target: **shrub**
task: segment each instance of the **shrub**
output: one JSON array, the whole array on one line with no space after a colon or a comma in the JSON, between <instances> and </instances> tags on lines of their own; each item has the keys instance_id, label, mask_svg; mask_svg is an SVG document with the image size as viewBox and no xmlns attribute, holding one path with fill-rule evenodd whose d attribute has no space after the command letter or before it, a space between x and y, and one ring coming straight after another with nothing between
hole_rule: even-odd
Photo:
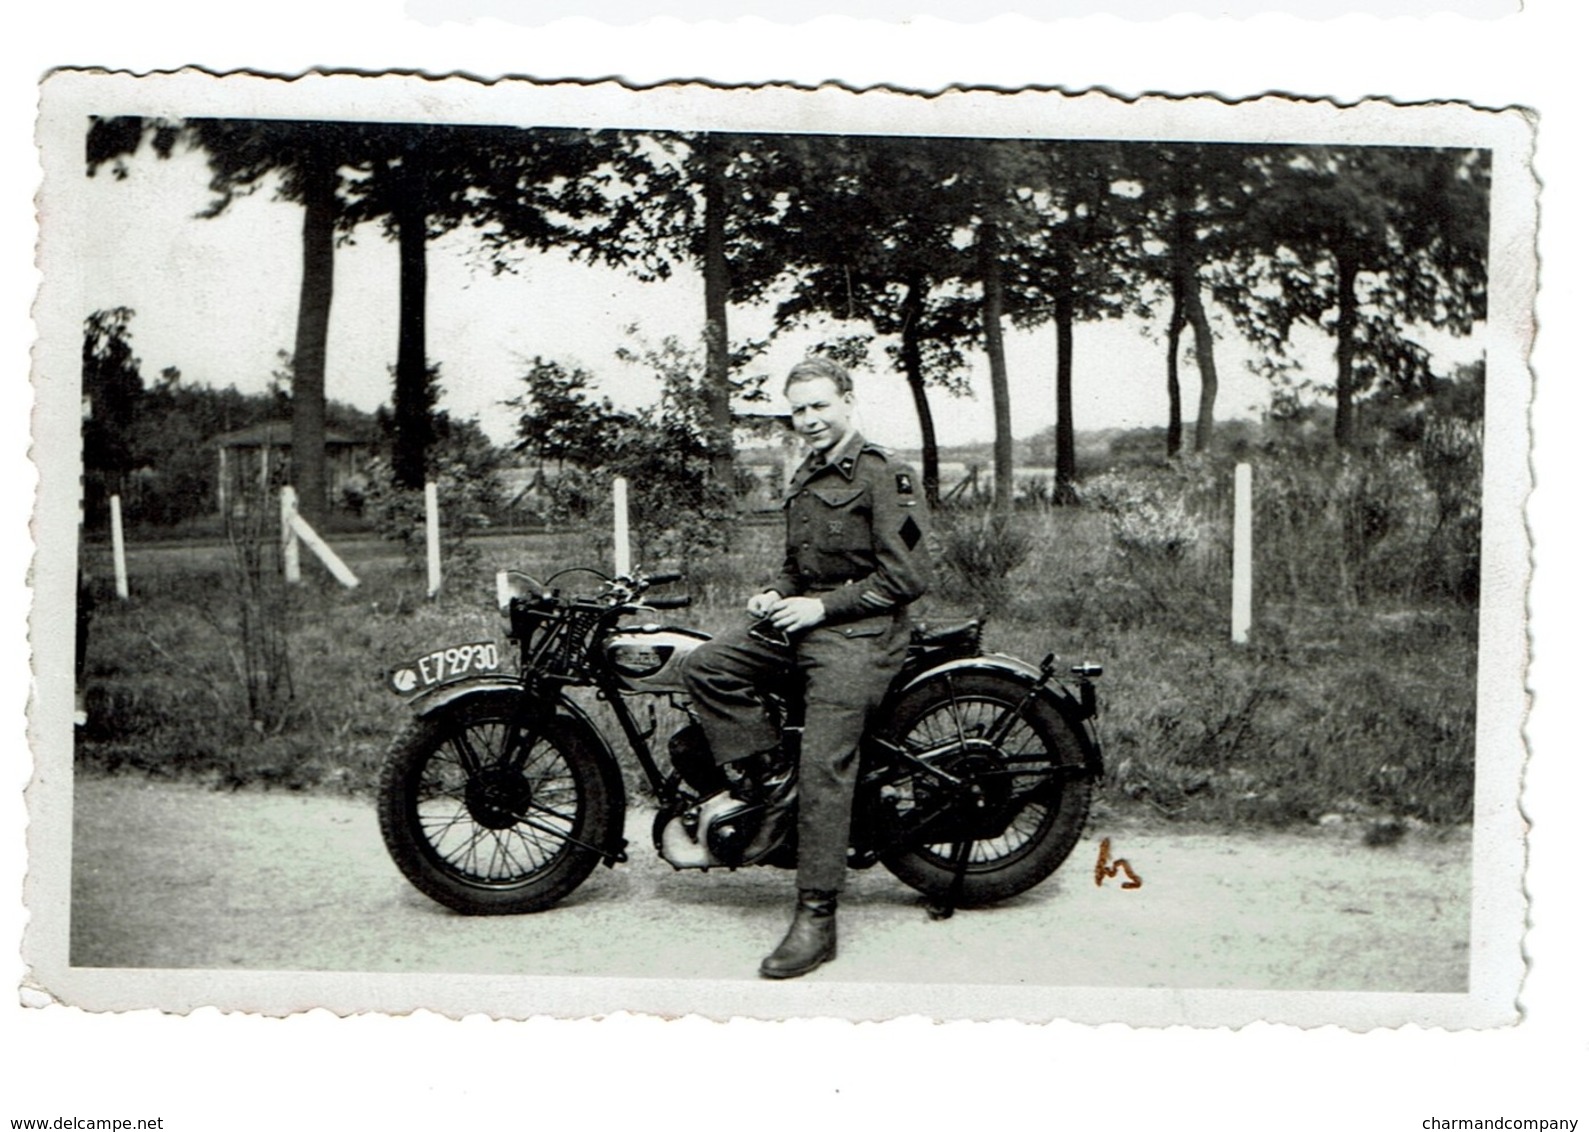
<instances>
[{"instance_id":1,"label":"shrub","mask_svg":"<svg viewBox=\"0 0 1589 1132\"><path fill-rule=\"evenodd\" d=\"M1482 425L1476 421L1439 416L1428 422L1419 439L1418 454L1420 469L1436 499L1437 518L1420 565L1420 581L1422 590L1476 604L1479 588L1479 561L1482 523Z\"/></svg>"},{"instance_id":2,"label":"shrub","mask_svg":"<svg viewBox=\"0 0 1589 1132\"><path fill-rule=\"evenodd\" d=\"M255 497L239 519L228 515L227 532L231 553L229 562L235 619L227 643L232 665L245 696L250 724L260 734L278 734L287 724L294 697L289 641L291 629L291 600L284 582L280 540L276 536L275 516L261 498Z\"/></svg>"},{"instance_id":3,"label":"shrub","mask_svg":"<svg viewBox=\"0 0 1589 1132\"><path fill-rule=\"evenodd\" d=\"M1228 509L1223 497L1227 490L1217 470L1206 461L1190 460L1183 463L1135 468L1092 477L1078 485L1077 496L1082 505L1103 518L1108 534L1108 566L1094 583L1119 625L1136 625L1156 621L1185 626L1205 622L1211 610L1209 599L1221 589L1228 566Z\"/></svg>"},{"instance_id":4,"label":"shrub","mask_svg":"<svg viewBox=\"0 0 1589 1132\"><path fill-rule=\"evenodd\" d=\"M1036 542L1030 524L1019 518L999 515L988 507L967 511L943 511L938 518L935 542L943 568L940 579L944 584L945 596L953 600L969 600L982 604L987 611L1001 611L1009 604L1014 574L1029 557Z\"/></svg>"},{"instance_id":5,"label":"shrub","mask_svg":"<svg viewBox=\"0 0 1589 1132\"><path fill-rule=\"evenodd\" d=\"M500 503L501 491L498 475L502 457L473 421L451 422L444 418L438 421L439 440L430 456L428 477L436 486L443 572L460 572L474 565L478 557L468 538L491 525L491 515ZM363 504L364 515L382 538L395 542L402 550L404 559L411 569L424 570L426 558L425 507L424 491L401 488L388 459L377 457L366 465L368 484Z\"/></svg>"},{"instance_id":6,"label":"shrub","mask_svg":"<svg viewBox=\"0 0 1589 1132\"><path fill-rule=\"evenodd\" d=\"M1185 558L1199 542L1204 522L1193 511L1185 481L1168 471L1140 469L1128 472L1110 472L1087 480L1077 492L1081 501L1107 515L1119 557L1130 560L1146 558L1175 562Z\"/></svg>"},{"instance_id":7,"label":"shrub","mask_svg":"<svg viewBox=\"0 0 1589 1132\"><path fill-rule=\"evenodd\" d=\"M1458 474L1445 484L1428 474L1441 456L1398 447L1347 453L1278 453L1255 460L1255 556L1260 568L1256 580L1259 598L1311 603L1336 602L1352 605L1371 600L1476 600L1478 537L1477 477Z\"/></svg>"}]
</instances>

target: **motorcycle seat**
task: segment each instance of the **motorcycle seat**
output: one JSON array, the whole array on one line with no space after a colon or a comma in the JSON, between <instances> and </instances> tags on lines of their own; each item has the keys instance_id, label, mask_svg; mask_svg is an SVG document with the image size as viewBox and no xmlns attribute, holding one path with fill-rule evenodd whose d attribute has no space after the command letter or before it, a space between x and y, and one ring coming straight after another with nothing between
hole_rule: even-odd
<instances>
[{"instance_id":1,"label":"motorcycle seat","mask_svg":"<svg viewBox=\"0 0 1589 1132\"><path fill-rule=\"evenodd\" d=\"M979 616L942 622L923 622L913 625L910 641L911 647L924 648L961 648L974 650L979 646L983 621Z\"/></svg>"}]
</instances>

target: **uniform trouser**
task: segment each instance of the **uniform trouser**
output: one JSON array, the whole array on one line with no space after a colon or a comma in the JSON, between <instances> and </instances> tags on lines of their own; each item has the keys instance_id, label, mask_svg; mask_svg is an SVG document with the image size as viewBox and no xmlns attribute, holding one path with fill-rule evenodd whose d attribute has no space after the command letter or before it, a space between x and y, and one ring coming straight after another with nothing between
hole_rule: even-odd
<instances>
[{"instance_id":1,"label":"uniform trouser","mask_svg":"<svg viewBox=\"0 0 1589 1132\"><path fill-rule=\"evenodd\" d=\"M762 642L740 627L691 652L683 674L714 757L720 764L778 747L781 738L767 717L758 693L794 668L804 677L805 719L798 772L798 888L838 891L845 883L851 806L857 773L857 751L868 717L903 664L909 626L903 619L888 616L837 626L819 626L797 638L792 648Z\"/></svg>"}]
</instances>

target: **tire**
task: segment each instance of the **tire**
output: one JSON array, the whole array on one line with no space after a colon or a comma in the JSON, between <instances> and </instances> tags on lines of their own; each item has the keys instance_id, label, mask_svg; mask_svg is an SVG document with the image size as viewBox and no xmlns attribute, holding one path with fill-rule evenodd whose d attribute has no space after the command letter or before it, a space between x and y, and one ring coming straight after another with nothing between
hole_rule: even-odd
<instances>
[{"instance_id":1,"label":"tire","mask_svg":"<svg viewBox=\"0 0 1589 1132\"><path fill-rule=\"evenodd\" d=\"M446 907L468 915L518 914L545 910L579 887L602 857L593 847L606 847L621 820L621 796L603 770L603 754L582 725L562 715L547 719L519 771L495 769L471 781L458 754L462 738L475 751L499 757L516 699L498 696L471 700L415 722L394 742L382 772L378 802L381 833L394 863L419 890Z\"/></svg>"},{"instance_id":2,"label":"tire","mask_svg":"<svg viewBox=\"0 0 1589 1132\"><path fill-rule=\"evenodd\" d=\"M901 848L886 849L878 858L900 881L940 902L952 896L956 846L970 842L968 863L956 907L974 907L995 903L1031 889L1054 873L1077 845L1088 815L1092 786L1084 765L1082 741L1056 708L1040 699L1027 704L1002 741L990 743L981 736L1025 701L1029 685L998 673L976 671L947 674L907 693L890 714L885 733L891 743L919 755L932 752L926 761L978 786L983 808L973 810L927 771L904 766L878 783L873 799L876 831L921 829Z\"/></svg>"}]
</instances>

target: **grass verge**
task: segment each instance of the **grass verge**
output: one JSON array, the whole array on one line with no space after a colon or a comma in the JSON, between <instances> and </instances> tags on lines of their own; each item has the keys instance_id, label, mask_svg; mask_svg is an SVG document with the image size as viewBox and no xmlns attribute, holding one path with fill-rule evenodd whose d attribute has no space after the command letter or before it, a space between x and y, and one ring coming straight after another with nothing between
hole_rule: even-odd
<instances>
[{"instance_id":1,"label":"grass verge","mask_svg":"<svg viewBox=\"0 0 1589 1132\"><path fill-rule=\"evenodd\" d=\"M1065 664L1090 658L1106 664L1099 724L1107 770L1098 804L1102 813L1242 824L1296 824L1332 815L1456 824L1472 817L1477 611L1463 604L1383 599L1308 603L1271 597L1260 604L1250 644L1229 644L1226 593L1208 562L1195 555L1122 550L1101 511L1068 507L1020 514L1022 554L1011 556L1003 585L978 588L946 569L922 616L992 611L985 638L989 648L1035 660L1054 651ZM422 579L390 556L359 563L363 585L350 592L317 580L291 592L287 614L295 696L284 718L269 726L251 718L234 658L235 615L218 565L186 562L174 549L135 580L133 601L98 600L90 635L86 676L89 723L76 737L78 767L204 781L223 788L250 786L361 792L372 788L388 739L404 724L405 708L383 685L388 666L441 644L501 637L490 578L500 565L546 576L560 566L602 562L610 555L597 536L578 531L491 542L470 574L451 578L440 600L425 599ZM740 618L743 599L777 560L779 529L748 525L737 532L734 548L697 566L688 584L696 605L676 619L716 632Z\"/></svg>"}]
</instances>

